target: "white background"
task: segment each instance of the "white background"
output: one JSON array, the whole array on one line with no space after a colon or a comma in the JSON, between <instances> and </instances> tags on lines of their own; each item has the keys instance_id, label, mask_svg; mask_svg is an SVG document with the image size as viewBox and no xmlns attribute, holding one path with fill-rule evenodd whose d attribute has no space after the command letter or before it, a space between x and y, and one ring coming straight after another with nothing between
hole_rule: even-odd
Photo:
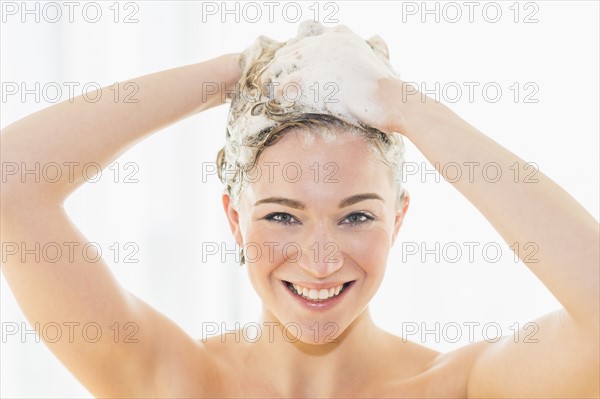
<instances>
[{"instance_id":1,"label":"white background","mask_svg":"<svg viewBox=\"0 0 600 399\"><path fill-rule=\"evenodd\" d=\"M56 8L43 7L45 3L28 2L26 7L40 11L23 15L22 2L4 2L1 45L2 127L50 104L54 91L39 97L6 94L7 82L31 88L54 82L64 88L63 100L69 95L64 82L79 82L76 95L87 82L105 85L172 67L203 61L225 53L242 51L260 34L282 41L296 34L296 8L302 10L302 20L316 18L327 25L326 15L346 25L365 38L378 34L389 44L392 64L405 81L421 82L429 89L448 87L442 100L470 123L529 162L535 163L598 219L598 113L599 7L596 1L476 2L471 18L466 3L427 2L427 8L437 13L423 14L423 2L298 2L283 11L284 2L276 2L271 22L267 6L259 5L262 15L255 23L257 8L229 2L230 14L223 14L221 1L209 5L220 9L210 16L199 2L123 2L114 6L112 1L96 3L103 13L98 23L87 22L95 17L94 9L77 2L71 24L66 5L56 2L63 15L55 24ZM181 325L191 336L202 337L202 322L224 322L228 330L258 317L261 303L232 255L208 257L203 263L202 243L213 242L234 248L220 203L221 186L216 176L208 176L203 184L202 164L209 165L224 142L226 105L180 122L161 131L125 152L97 183L88 183L69 198L65 208L90 241L99 243L114 274L124 286ZM431 175L407 177L406 187L412 196L410 211L389 260L386 278L370 307L377 324L398 335L415 322L421 331L407 338L444 352L469 343L468 328L462 328L462 339L452 343L456 330L441 331L445 323L478 322L473 339L482 339L484 323L497 322L503 334L512 334L511 325L522 323L560 307L556 300L523 264L514 262L513 253L476 209L448 184ZM3 277L1 281L2 352L1 357L1 397L87 397L91 396L32 334L5 335L6 324L26 322ZM456 242L465 251L456 263L429 255L422 261L420 254L403 257L402 242L442 248ZM501 259L497 263L487 262L481 249L486 242L502 245ZM424 157L407 141L407 161L421 166ZM124 183L126 162L135 162L137 183ZM124 263L127 242L137 244L136 263ZM493 102L494 90L483 93L481 88L488 83L503 90L497 102ZM452 81L464 88L459 102L453 102ZM435 330L435 322L441 322L440 336L421 334L424 328ZM471 263L464 242L478 242ZM478 82L472 102L464 82ZM108 247L116 242L121 250L118 257ZM516 102L514 88L515 81L520 89L520 98ZM537 87L530 104L523 101ZM19 8L16 15L9 14L10 6ZM130 13L134 23L122 22ZM494 24L497 8L503 13ZM453 24L458 9L463 15ZM538 22L524 23L526 16ZM115 184L115 169L121 172ZM494 328L486 336L495 338Z\"/></svg>"}]
</instances>

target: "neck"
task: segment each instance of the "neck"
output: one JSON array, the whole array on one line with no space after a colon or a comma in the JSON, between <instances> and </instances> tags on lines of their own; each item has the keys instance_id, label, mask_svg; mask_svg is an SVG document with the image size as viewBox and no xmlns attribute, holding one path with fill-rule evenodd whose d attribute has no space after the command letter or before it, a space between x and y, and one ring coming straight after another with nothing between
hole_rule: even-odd
<instances>
[{"instance_id":1,"label":"neck","mask_svg":"<svg viewBox=\"0 0 600 399\"><path fill-rule=\"evenodd\" d=\"M377 343L383 343L385 333L374 325L367 307L332 343L313 344L297 340L291 327L287 332L280 327L275 327L275 332L270 338L266 333L256 344L252 344L250 349L258 364L264 365L265 375L269 375L272 388L283 396L328 396L348 389L368 376L369 366L376 364ZM272 322L276 325L281 326L272 314L264 310L263 323ZM310 334L317 333L311 330Z\"/></svg>"}]
</instances>

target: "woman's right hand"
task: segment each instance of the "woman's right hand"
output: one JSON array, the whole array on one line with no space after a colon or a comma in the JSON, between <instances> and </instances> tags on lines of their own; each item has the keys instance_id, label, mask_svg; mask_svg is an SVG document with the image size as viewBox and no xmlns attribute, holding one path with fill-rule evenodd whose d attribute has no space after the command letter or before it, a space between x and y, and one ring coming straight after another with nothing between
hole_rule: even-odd
<instances>
[{"instance_id":1,"label":"woman's right hand","mask_svg":"<svg viewBox=\"0 0 600 399\"><path fill-rule=\"evenodd\" d=\"M229 53L221 56L215 59L216 66L215 69L222 74L221 80L226 86L226 91L222 97L222 99L226 97L231 97L239 89L237 85L241 77L240 58L240 53Z\"/></svg>"}]
</instances>

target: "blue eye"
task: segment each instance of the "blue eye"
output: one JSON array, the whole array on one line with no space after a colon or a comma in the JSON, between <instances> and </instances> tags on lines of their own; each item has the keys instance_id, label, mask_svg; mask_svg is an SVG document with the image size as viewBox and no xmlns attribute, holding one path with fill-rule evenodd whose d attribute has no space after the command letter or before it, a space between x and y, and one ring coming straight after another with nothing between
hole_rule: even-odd
<instances>
[{"instance_id":1,"label":"blue eye","mask_svg":"<svg viewBox=\"0 0 600 399\"><path fill-rule=\"evenodd\" d=\"M264 219L281 224L287 225L298 224L299 222L291 215L287 213L274 213L267 215Z\"/></svg>"},{"instance_id":2,"label":"blue eye","mask_svg":"<svg viewBox=\"0 0 600 399\"><path fill-rule=\"evenodd\" d=\"M345 224L353 226L364 224L374 220L375 218L372 216L364 212L357 212L349 215L339 223L341 224Z\"/></svg>"}]
</instances>

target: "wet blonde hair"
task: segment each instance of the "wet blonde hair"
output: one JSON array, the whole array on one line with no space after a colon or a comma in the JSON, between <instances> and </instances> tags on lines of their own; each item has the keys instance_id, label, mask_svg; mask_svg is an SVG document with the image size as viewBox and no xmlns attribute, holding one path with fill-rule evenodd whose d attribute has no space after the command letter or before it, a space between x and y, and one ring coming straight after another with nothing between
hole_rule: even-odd
<instances>
[{"instance_id":1,"label":"wet blonde hair","mask_svg":"<svg viewBox=\"0 0 600 399\"><path fill-rule=\"evenodd\" d=\"M402 172L404 157L404 144L400 134L388 134L358 121L345 121L334 115L316 112L309 104L286 104L273 97L269 86L271 82L270 77L265 78L263 74L267 68L276 58L276 52L288 42L278 42L262 35L240 57L240 65L242 73L235 96L229 98L232 102L227 125L225 146L219 151L217 158L217 173L236 207L239 202L239 197L248 179L247 175L252 171L265 148L274 145L287 133L298 130L313 134L325 135L333 140L337 135L348 134L361 136L379 158L391 168L396 186L397 205L401 206L404 193L402 186ZM298 37L290 40L295 42L306 36L317 36L328 29L317 23L306 21L300 25ZM388 57L387 47L381 38L377 36L365 41L377 56L387 61Z\"/></svg>"},{"instance_id":2,"label":"wet blonde hair","mask_svg":"<svg viewBox=\"0 0 600 399\"><path fill-rule=\"evenodd\" d=\"M264 130L254 135L250 135L240 144L233 144L230 139L217 155L217 171L219 176L232 200L233 204L237 205L242 191L246 182L253 180L248 177L256 165L262 152L268 147L274 145L287 133L299 130L308 133L320 135L328 135L330 140L335 139L335 135L349 134L364 138L365 145L369 145L373 153L382 161L390 167L396 186L396 197L397 207L401 206L404 194L402 183L402 173L404 157L404 147L400 135L396 134L390 135L370 127L358 128L330 115L322 114L305 114L296 118L285 121L268 130ZM234 163L226 161L226 151L234 145L240 146L237 152L242 155L236 158Z\"/></svg>"}]
</instances>

